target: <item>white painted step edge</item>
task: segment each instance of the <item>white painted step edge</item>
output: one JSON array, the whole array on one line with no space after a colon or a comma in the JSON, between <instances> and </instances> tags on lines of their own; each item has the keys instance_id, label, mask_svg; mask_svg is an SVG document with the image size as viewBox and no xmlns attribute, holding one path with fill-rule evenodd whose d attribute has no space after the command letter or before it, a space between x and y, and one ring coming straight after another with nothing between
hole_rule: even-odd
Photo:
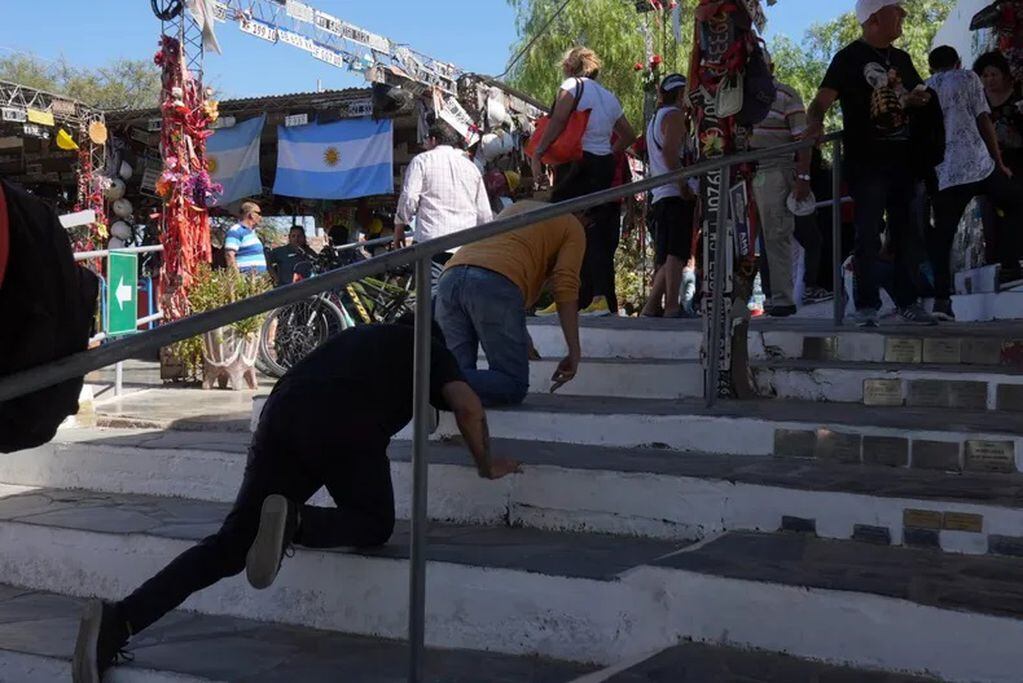
<instances>
[{"instance_id":1,"label":"white painted step edge","mask_svg":"<svg viewBox=\"0 0 1023 683\"><path fill-rule=\"evenodd\" d=\"M463 524L494 525L503 523L551 530L608 533L667 539L700 539L725 531L777 531L785 515L816 520L818 536L849 540L856 524L887 528L895 545L902 545L904 509L982 514L982 532L938 531L941 548L948 552L979 554L988 553L988 535L1023 536L1023 509L986 504L795 489L778 486L670 475L528 465L522 473L494 482L480 479L470 465L432 464L429 473L429 514L432 519ZM221 502L233 502L244 471L244 455L201 451L104 447L78 443L47 446L6 456L0 463L0 482L19 486L145 494ZM410 518L411 466L406 462L391 462L397 515L404 520ZM334 505L323 489L311 501L317 505ZM26 492L18 487L10 493Z\"/></svg>"},{"instance_id":2,"label":"white painted step edge","mask_svg":"<svg viewBox=\"0 0 1023 683\"><path fill-rule=\"evenodd\" d=\"M1016 683L1023 664L1023 621L925 606L903 600L867 594L748 581L653 567L640 567L611 582L561 578L523 572L431 563L428 573L427 642L434 646L480 649L517 654L536 654L607 665L691 638L697 641L776 651L854 667L933 674L950 681ZM252 591L240 575L196 594L185 603L185 609L395 638L406 635L407 562L302 551L285 563L276 585L263 592ZM0 525L0 581L77 596L121 597L187 546L187 542L141 535L118 536L7 522Z\"/></svg>"}]
</instances>

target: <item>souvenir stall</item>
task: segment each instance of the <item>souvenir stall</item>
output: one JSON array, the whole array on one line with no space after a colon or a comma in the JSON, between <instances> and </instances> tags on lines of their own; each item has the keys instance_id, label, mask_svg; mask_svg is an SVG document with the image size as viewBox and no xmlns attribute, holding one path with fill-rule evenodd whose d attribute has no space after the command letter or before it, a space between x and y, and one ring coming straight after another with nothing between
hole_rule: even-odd
<instances>
[{"instance_id":1,"label":"souvenir stall","mask_svg":"<svg viewBox=\"0 0 1023 683\"><path fill-rule=\"evenodd\" d=\"M0 174L23 185L37 195L53 203L59 214L73 214L64 219L76 251L104 248L109 238L105 196L118 172L107 164L107 134L104 113L71 98L0 80Z\"/></svg>"},{"instance_id":2,"label":"souvenir stall","mask_svg":"<svg viewBox=\"0 0 1023 683\"><path fill-rule=\"evenodd\" d=\"M765 118L774 100L775 89L759 35L767 23L760 0L745 0L736 3L713 0L700 0L696 12L689 84L698 159L710 159L748 150L753 126ZM704 298L705 368L715 353L720 371L717 394L722 397L753 398L756 394L748 364L748 331L750 314L747 303L752 295L756 272L757 212L753 199L752 181L756 166L745 164L731 169L730 178L719 172L709 174L701 180L703 279L703 291L712 292L723 283L725 304L720 329L713 330L712 297ZM727 216L723 243L719 242L719 221ZM726 265L721 277L716 270L719 263ZM717 258L720 249L726 250L723 259Z\"/></svg>"}]
</instances>

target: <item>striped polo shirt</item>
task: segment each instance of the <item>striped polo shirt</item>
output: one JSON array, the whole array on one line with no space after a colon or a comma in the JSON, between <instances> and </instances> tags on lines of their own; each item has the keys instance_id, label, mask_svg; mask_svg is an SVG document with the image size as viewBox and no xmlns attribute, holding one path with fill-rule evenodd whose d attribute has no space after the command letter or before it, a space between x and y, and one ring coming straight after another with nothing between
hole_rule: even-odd
<instances>
[{"instance_id":1,"label":"striped polo shirt","mask_svg":"<svg viewBox=\"0 0 1023 683\"><path fill-rule=\"evenodd\" d=\"M770 112L765 119L754 127L751 145L753 149L764 149L793 142L807 129L807 119L804 104L799 94L789 86L776 82L777 92ZM795 163L795 154L762 160L759 168L774 168Z\"/></svg>"},{"instance_id":2,"label":"striped polo shirt","mask_svg":"<svg viewBox=\"0 0 1023 683\"><path fill-rule=\"evenodd\" d=\"M224 245L225 250L236 252L236 262L240 272L266 272L267 268L263 246L255 232L241 223L237 223L227 233Z\"/></svg>"}]
</instances>

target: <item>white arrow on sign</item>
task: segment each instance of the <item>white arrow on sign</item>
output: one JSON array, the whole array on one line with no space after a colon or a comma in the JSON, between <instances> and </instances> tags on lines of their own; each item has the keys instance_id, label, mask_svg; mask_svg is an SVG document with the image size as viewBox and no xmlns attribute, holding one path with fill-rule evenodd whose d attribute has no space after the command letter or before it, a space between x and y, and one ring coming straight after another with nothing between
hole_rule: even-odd
<instances>
[{"instance_id":1,"label":"white arrow on sign","mask_svg":"<svg viewBox=\"0 0 1023 683\"><path fill-rule=\"evenodd\" d=\"M130 287L124 284L123 276L121 277L118 285L115 291L115 297L119 305L119 309L123 309L125 303L130 302L132 298L132 291Z\"/></svg>"}]
</instances>

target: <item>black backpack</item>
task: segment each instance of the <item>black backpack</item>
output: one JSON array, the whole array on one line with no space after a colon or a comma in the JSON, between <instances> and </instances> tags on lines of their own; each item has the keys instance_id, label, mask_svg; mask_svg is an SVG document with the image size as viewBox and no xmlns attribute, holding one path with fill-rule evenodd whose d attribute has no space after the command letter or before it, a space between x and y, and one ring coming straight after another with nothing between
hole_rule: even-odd
<instances>
[{"instance_id":1,"label":"black backpack","mask_svg":"<svg viewBox=\"0 0 1023 683\"><path fill-rule=\"evenodd\" d=\"M94 273L76 265L67 233L50 206L11 183L0 179L0 211L5 202L9 244L9 257L0 289L0 320L5 330L0 336L0 377L55 360L87 348L97 306L98 279ZM60 423L68 416L76 413L84 378L78 377L38 391L0 403L0 452L10 452L40 445L52 439Z\"/></svg>"}]
</instances>

